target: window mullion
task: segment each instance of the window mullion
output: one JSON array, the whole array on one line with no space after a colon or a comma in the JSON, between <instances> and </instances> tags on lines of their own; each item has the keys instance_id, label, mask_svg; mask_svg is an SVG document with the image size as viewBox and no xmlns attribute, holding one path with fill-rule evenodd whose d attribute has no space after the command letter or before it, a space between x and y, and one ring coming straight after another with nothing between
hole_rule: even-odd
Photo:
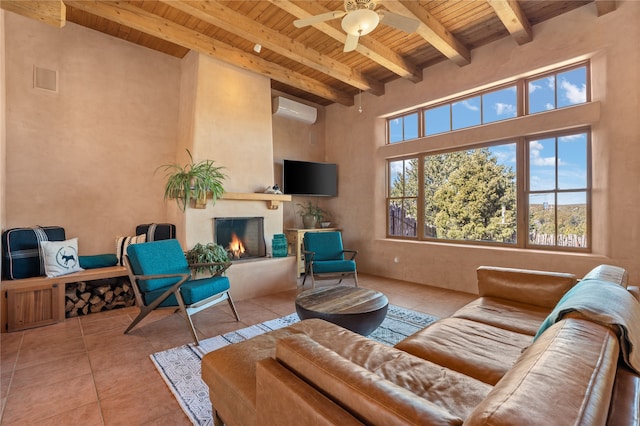
<instances>
[{"instance_id":1,"label":"window mullion","mask_svg":"<svg viewBox=\"0 0 640 426\"><path fill-rule=\"evenodd\" d=\"M424 166L425 156L421 154L418 158L418 183L417 206L417 234L418 240L423 240L425 235L424 230L425 225L424 221L425 217L424 206L425 202L424 185Z\"/></svg>"},{"instance_id":2,"label":"window mullion","mask_svg":"<svg viewBox=\"0 0 640 426\"><path fill-rule=\"evenodd\" d=\"M516 216L517 224L516 228L517 236L516 245L519 247L525 247L528 245L529 237L528 233L529 223L528 213L529 199L528 175L529 171L528 150L528 142L525 137L517 141L516 172L516 204L517 212Z\"/></svg>"}]
</instances>

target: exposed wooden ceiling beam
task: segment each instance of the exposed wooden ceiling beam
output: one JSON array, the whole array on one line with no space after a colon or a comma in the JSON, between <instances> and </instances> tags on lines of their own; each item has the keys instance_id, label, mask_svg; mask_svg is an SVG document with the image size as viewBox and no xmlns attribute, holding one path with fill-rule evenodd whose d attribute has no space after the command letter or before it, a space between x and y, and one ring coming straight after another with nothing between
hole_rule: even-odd
<instances>
[{"instance_id":1,"label":"exposed wooden ceiling beam","mask_svg":"<svg viewBox=\"0 0 640 426\"><path fill-rule=\"evenodd\" d=\"M370 38L363 37L359 40L356 51L401 77L409 80L413 82L418 82L422 81L422 72L417 66L391 50ZM299 19L310 17L316 14L331 11L320 6L313 2L302 2L306 8L315 8L316 12L311 12L288 0L270 0L273 4L277 6ZM323 22L312 26L343 44L346 42L346 35L338 25Z\"/></svg>"},{"instance_id":2,"label":"exposed wooden ceiling beam","mask_svg":"<svg viewBox=\"0 0 640 426\"><path fill-rule=\"evenodd\" d=\"M616 10L616 1L614 0L595 0L595 3L597 12L597 16L601 16L608 13L613 11Z\"/></svg>"},{"instance_id":3,"label":"exposed wooden ceiling beam","mask_svg":"<svg viewBox=\"0 0 640 426\"><path fill-rule=\"evenodd\" d=\"M498 17L509 32L519 45L527 43L533 40L532 30L529 22L527 18L516 0L488 0Z\"/></svg>"},{"instance_id":4,"label":"exposed wooden ceiling beam","mask_svg":"<svg viewBox=\"0 0 640 426\"><path fill-rule=\"evenodd\" d=\"M454 36L446 29L442 23L435 18L417 2L413 1L385 1L382 3L389 11L420 20L420 24L416 32L435 48L448 58L458 65L463 66L469 64L471 61L470 51Z\"/></svg>"},{"instance_id":5,"label":"exposed wooden ceiling beam","mask_svg":"<svg viewBox=\"0 0 640 426\"><path fill-rule=\"evenodd\" d=\"M124 2L112 1L107 2L91 1L65 0L66 4L83 11L112 21L212 57L235 66L264 75L275 80L334 102L349 106L354 104L353 97L316 80L238 49L177 24Z\"/></svg>"},{"instance_id":6,"label":"exposed wooden ceiling beam","mask_svg":"<svg viewBox=\"0 0 640 426\"><path fill-rule=\"evenodd\" d=\"M35 19L58 28L63 27L66 23L66 7L62 0L47 0L41 1L19 0L2 0L0 3L0 8L30 18Z\"/></svg>"},{"instance_id":7,"label":"exposed wooden ceiling beam","mask_svg":"<svg viewBox=\"0 0 640 426\"><path fill-rule=\"evenodd\" d=\"M265 48L330 76L362 90L377 95L384 95L384 84L365 77L359 72L342 63L337 61L283 35L263 25L257 23L253 20L230 9L216 1L190 1L160 0L165 4L234 34L251 42L260 44Z\"/></svg>"}]
</instances>

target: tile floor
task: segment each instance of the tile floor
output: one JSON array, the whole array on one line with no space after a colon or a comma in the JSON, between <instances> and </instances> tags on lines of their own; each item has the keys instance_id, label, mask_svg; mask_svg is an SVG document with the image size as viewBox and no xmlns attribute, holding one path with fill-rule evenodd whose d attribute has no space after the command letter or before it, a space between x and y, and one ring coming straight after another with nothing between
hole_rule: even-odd
<instances>
[{"instance_id":1,"label":"tile floor","mask_svg":"<svg viewBox=\"0 0 640 426\"><path fill-rule=\"evenodd\" d=\"M149 359L149 354L191 342L191 337L183 318L171 309L155 311L146 318L127 336L122 332L139 312L133 307L68 319L60 324L15 333L0 333L0 425L186 425L190 423ZM236 323L226 303L194 315L194 323L201 338L210 337L295 312L294 301L299 289L237 302L235 303L242 321ZM381 291L388 296L390 303L441 317L447 316L477 296L473 295L362 274L359 278L360 286Z\"/></svg>"}]
</instances>

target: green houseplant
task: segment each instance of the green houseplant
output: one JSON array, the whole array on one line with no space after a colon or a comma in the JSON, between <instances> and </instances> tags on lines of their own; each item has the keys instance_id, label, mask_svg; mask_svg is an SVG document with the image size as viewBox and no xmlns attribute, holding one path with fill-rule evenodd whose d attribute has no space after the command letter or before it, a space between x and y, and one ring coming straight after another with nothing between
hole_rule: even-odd
<instances>
[{"instance_id":1,"label":"green houseplant","mask_svg":"<svg viewBox=\"0 0 640 426\"><path fill-rule=\"evenodd\" d=\"M307 229L311 229L316 228L318 222L321 222L324 216L329 214L328 212L313 204L309 201L305 204L296 204L301 209L297 212L301 215L304 227Z\"/></svg>"},{"instance_id":2,"label":"green houseplant","mask_svg":"<svg viewBox=\"0 0 640 426\"><path fill-rule=\"evenodd\" d=\"M205 244L197 243L194 247L186 252L185 256L189 265L196 273L209 271L213 275L219 275L224 274L225 270L231 265L229 254L227 252L221 245L212 242Z\"/></svg>"},{"instance_id":3,"label":"green houseplant","mask_svg":"<svg viewBox=\"0 0 640 426\"><path fill-rule=\"evenodd\" d=\"M223 182L226 177L222 172L223 166L215 166L213 160L204 160L194 164L191 152L187 149L190 162L183 166L175 163L163 165L157 168L165 170L167 181L165 187L164 199L175 199L179 207L184 211L187 205L191 202L195 203L197 207L203 208L206 203L207 193L212 192L212 205L215 205L216 200L222 196L224 192Z\"/></svg>"}]
</instances>

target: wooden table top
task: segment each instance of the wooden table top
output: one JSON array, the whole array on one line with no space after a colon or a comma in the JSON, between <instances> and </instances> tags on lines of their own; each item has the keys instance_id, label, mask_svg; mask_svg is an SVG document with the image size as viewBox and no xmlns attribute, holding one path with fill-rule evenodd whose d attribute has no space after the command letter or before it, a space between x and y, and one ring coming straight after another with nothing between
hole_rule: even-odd
<instances>
[{"instance_id":1,"label":"wooden table top","mask_svg":"<svg viewBox=\"0 0 640 426\"><path fill-rule=\"evenodd\" d=\"M384 294L370 289L337 285L338 286L320 287L304 291L297 296L295 304L309 311L320 312L330 314L358 314L380 310L388 304L388 299Z\"/></svg>"}]
</instances>

